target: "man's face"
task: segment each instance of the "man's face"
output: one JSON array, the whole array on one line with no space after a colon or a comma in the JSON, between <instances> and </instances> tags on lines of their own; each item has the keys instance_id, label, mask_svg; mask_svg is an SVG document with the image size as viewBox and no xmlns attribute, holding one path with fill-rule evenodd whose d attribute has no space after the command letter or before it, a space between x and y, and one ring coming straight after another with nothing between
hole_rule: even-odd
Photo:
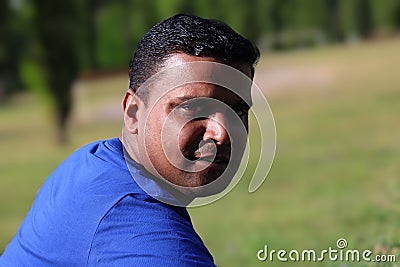
<instances>
[{"instance_id":1,"label":"man's face","mask_svg":"<svg viewBox=\"0 0 400 267\"><path fill-rule=\"evenodd\" d=\"M185 84L164 92L150 91L146 105L142 103L138 110L138 134L140 163L153 174L181 187L188 188L191 193L196 187L197 193L201 191L201 187L216 181L214 189L201 193L205 195L214 194L223 190L229 183L238 169L247 140L248 118L249 104L251 100L250 87L241 89L241 97L229 89L211 83L199 82ZM166 61L165 69L181 64L197 61L218 62L210 58L202 58L181 54L175 54ZM234 67L250 77L250 67L243 65L234 65ZM213 75L213 69L206 66L196 70L204 75Z\"/></svg>"}]
</instances>

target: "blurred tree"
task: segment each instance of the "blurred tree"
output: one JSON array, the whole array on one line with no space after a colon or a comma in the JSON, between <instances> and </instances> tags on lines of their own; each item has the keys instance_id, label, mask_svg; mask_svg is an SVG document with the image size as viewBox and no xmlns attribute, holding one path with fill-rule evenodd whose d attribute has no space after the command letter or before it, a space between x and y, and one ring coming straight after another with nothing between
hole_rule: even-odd
<instances>
[{"instance_id":1,"label":"blurred tree","mask_svg":"<svg viewBox=\"0 0 400 267\"><path fill-rule=\"evenodd\" d=\"M7 37L7 19L9 11L8 12L9 7L7 2L5 1L0 1L0 102L4 101L5 95L6 82L6 75L6 68L7 70L6 63L7 59L6 58L7 53L6 52L6 45L5 45Z\"/></svg>"},{"instance_id":2,"label":"blurred tree","mask_svg":"<svg viewBox=\"0 0 400 267\"><path fill-rule=\"evenodd\" d=\"M243 24L241 28L241 33L254 42L257 42L260 38L262 34L262 21L261 16L258 9L259 9L260 1L258 0L248 0L246 5L243 6L243 11L245 15L243 19ZM245 26L247 25L251 25L251 27Z\"/></svg>"},{"instance_id":3,"label":"blurred tree","mask_svg":"<svg viewBox=\"0 0 400 267\"><path fill-rule=\"evenodd\" d=\"M222 10L226 11L225 10L225 8L229 8L229 6L222 9L219 6L220 2L219 1L211 0L194 0L193 3L193 14L203 17L210 18L222 19L221 14Z\"/></svg>"},{"instance_id":4,"label":"blurred tree","mask_svg":"<svg viewBox=\"0 0 400 267\"><path fill-rule=\"evenodd\" d=\"M371 12L370 1L366 0L357 0L355 8L356 14L354 14L356 19L356 30L362 38L365 38L369 36L371 32L373 26L372 23L372 16Z\"/></svg>"},{"instance_id":5,"label":"blurred tree","mask_svg":"<svg viewBox=\"0 0 400 267\"><path fill-rule=\"evenodd\" d=\"M24 37L21 28L21 18L17 12L12 8L10 6L8 1L0 1L0 102L3 102L11 94L22 89L22 85L19 73L19 68L18 64L21 57L21 54L24 48Z\"/></svg>"},{"instance_id":6,"label":"blurred tree","mask_svg":"<svg viewBox=\"0 0 400 267\"><path fill-rule=\"evenodd\" d=\"M70 114L72 102L71 86L78 73L78 62L76 50L77 23L77 11L73 1L35 0L36 14L36 22L38 37L43 48L44 54L44 61L46 68L46 79L49 90L55 105L55 114L56 118L59 142L64 143L67 139L66 132L67 120Z\"/></svg>"},{"instance_id":7,"label":"blurred tree","mask_svg":"<svg viewBox=\"0 0 400 267\"><path fill-rule=\"evenodd\" d=\"M372 18L375 32L381 35L391 34L400 28L400 0L370 0Z\"/></svg>"},{"instance_id":8,"label":"blurred tree","mask_svg":"<svg viewBox=\"0 0 400 267\"><path fill-rule=\"evenodd\" d=\"M162 19L163 15L158 12L156 8L158 2L154 1L130 0L129 9L125 9L126 15L125 15L128 20L126 23L128 26L125 32L126 39L128 40L127 44L128 48L128 55L124 61L124 67L128 66L131 57L137 45L143 36L148 30L152 26ZM171 6L175 7L176 5L171 1L162 1L163 4L171 2ZM165 16L170 16L166 14Z\"/></svg>"},{"instance_id":9,"label":"blurred tree","mask_svg":"<svg viewBox=\"0 0 400 267\"><path fill-rule=\"evenodd\" d=\"M153 6L155 10L155 16L158 20L156 21L161 20L176 14L177 13L186 12L190 13L194 9L192 7L194 1L178 0L171 0L167 1L163 0L153 0Z\"/></svg>"},{"instance_id":10,"label":"blurred tree","mask_svg":"<svg viewBox=\"0 0 400 267\"><path fill-rule=\"evenodd\" d=\"M160 20L160 15L155 7L156 2L150 1L128 0L130 1L118 1L110 2L100 8L97 14L96 20L97 32L97 39L96 53L99 68L103 69L116 68L127 68L132 54L141 38L151 26Z\"/></svg>"},{"instance_id":11,"label":"blurred tree","mask_svg":"<svg viewBox=\"0 0 400 267\"><path fill-rule=\"evenodd\" d=\"M128 22L130 17L126 15L127 11L131 9L115 1L104 6L98 11L96 24L98 28L96 42L97 40L96 51L96 55L99 69L116 68L122 67L124 62L127 67L127 62L130 55L128 44L129 40L127 38L129 34L127 30L130 26Z\"/></svg>"},{"instance_id":12,"label":"blurred tree","mask_svg":"<svg viewBox=\"0 0 400 267\"><path fill-rule=\"evenodd\" d=\"M194 14L195 9L194 0L190 1L181 0L180 10L179 8L179 10L184 13Z\"/></svg>"},{"instance_id":13,"label":"blurred tree","mask_svg":"<svg viewBox=\"0 0 400 267\"><path fill-rule=\"evenodd\" d=\"M85 24L87 28L87 39L88 49L89 61L89 65L91 69L98 69L99 67L98 58L96 54L97 48L96 44L97 42L97 36L96 21L97 15L100 9L105 5L106 1L104 0L88 0L86 6L88 13L84 15L85 20Z\"/></svg>"},{"instance_id":14,"label":"blurred tree","mask_svg":"<svg viewBox=\"0 0 400 267\"><path fill-rule=\"evenodd\" d=\"M328 36L328 41L338 41L342 40L344 35L343 30L342 24L340 22L340 5L339 0L327 0L325 1L326 5L326 8L327 12L321 24L321 27L327 32Z\"/></svg>"},{"instance_id":15,"label":"blurred tree","mask_svg":"<svg viewBox=\"0 0 400 267\"><path fill-rule=\"evenodd\" d=\"M284 27L284 5L288 3L287 0L270 0L271 4L270 4L268 16L270 16L271 20L271 23L272 33L274 37L272 48L278 50L283 48L282 40L280 34Z\"/></svg>"},{"instance_id":16,"label":"blurred tree","mask_svg":"<svg viewBox=\"0 0 400 267\"><path fill-rule=\"evenodd\" d=\"M345 34L348 41L356 40L367 37L370 33L372 29L372 19L370 5L370 0L340 0L340 19L344 34Z\"/></svg>"},{"instance_id":17,"label":"blurred tree","mask_svg":"<svg viewBox=\"0 0 400 267\"><path fill-rule=\"evenodd\" d=\"M397 1L395 5L393 11L394 9L395 24L394 24L396 29L400 29L400 1Z\"/></svg>"},{"instance_id":18,"label":"blurred tree","mask_svg":"<svg viewBox=\"0 0 400 267\"><path fill-rule=\"evenodd\" d=\"M297 37L296 45L304 46L313 45L316 43L322 43L336 41L341 38L341 27L339 13L339 0L323 0L319 1L309 0L290 0L290 8L285 9L284 19L289 26L290 29L294 29L299 33Z\"/></svg>"}]
</instances>

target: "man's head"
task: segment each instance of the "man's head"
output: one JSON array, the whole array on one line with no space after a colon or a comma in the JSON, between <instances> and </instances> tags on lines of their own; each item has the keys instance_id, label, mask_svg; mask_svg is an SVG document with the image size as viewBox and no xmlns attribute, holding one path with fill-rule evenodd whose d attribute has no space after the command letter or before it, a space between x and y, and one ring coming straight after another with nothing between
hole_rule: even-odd
<instances>
[{"instance_id":1,"label":"man's head","mask_svg":"<svg viewBox=\"0 0 400 267\"><path fill-rule=\"evenodd\" d=\"M209 20L189 15L176 15L157 24L144 36L130 64L130 88L127 92L123 101L124 113L123 143L130 157L163 182L175 186L170 193L191 198L198 196L206 196L220 192L227 186L237 170L247 141L248 111L251 105L251 80L254 75L254 66L259 56L258 49L247 40L222 23L214 20Z\"/></svg>"},{"instance_id":2,"label":"man's head","mask_svg":"<svg viewBox=\"0 0 400 267\"><path fill-rule=\"evenodd\" d=\"M147 32L139 43L136 51L130 63L130 67L129 76L130 80L129 87L135 91L148 79L162 68L165 64L166 59L173 54L181 53L198 57L208 57L216 59L221 62L228 65L241 63L249 66L251 70L251 79L254 75L254 69L259 57L259 50L248 40L237 33L227 25L219 21L210 19L206 19L191 15L183 14L179 14L162 21L155 25ZM145 103L149 91L140 91L139 95Z\"/></svg>"}]
</instances>

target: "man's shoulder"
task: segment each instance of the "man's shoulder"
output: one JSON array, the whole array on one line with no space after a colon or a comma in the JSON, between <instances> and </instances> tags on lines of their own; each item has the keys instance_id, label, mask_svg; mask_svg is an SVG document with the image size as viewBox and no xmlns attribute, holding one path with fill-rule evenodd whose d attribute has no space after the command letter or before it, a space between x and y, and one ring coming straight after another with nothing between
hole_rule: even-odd
<instances>
[{"instance_id":1,"label":"man's shoulder","mask_svg":"<svg viewBox=\"0 0 400 267\"><path fill-rule=\"evenodd\" d=\"M74 151L64 162L76 161L77 160L81 160L84 158L90 159L86 161L77 162L77 163L86 164L94 163L93 159L97 158L97 159L103 161L97 161L100 163L113 163L119 167L125 168L124 164L121 164L124 160L123 150L122 145L118 138L114 138L108 139L94 141L84 145ZM114 159L116 158L121 159L121 161L117 162L109 159ZM94 157L92 158L87 158L89 157Z\"/></svg>"},{"instance_id":2,"label":"man's shoulder","mask_svg":"<svg viewBox=\"0 0 400 267\"><path fill-rule=\"evenodd\" d=\"M171 206L153 199L148 199L144 200L134 195L127 195L114 205L102 219L94 236L90 252L88 265L115 264L115 260L122 265L149 266L213 266L213 259L211 255L200 238L195 231L188 215L186 208Z\"/></svg>"},{"instance_id":3,"label":"man's shoulder","mask_svg":"<svg viewBox=\"0 0 400 267\"><path fill-rule=\"evenodd\" d=\"M113 202L128 194L144 194L143 190L139 187L131 175L137 175L127 168L124 156L121 142L116 138L112 139L96 141L86 145L77 150L72 154L62 163L53 172L44 183L37 196L37 200L44 199L43 205L53 196L57 196L52 203L59 205L67 204L76 207L90 203L97 206L104 205L113 205Z\"/></svg>"},{"instance_id":4,"label":"man's shoulder","mask_svg":"<svg viewBox=\"0 0 400 267\"><path fill-rule=\"evenodd\" d=\"M28 214L15 237L6 251L3 260L13 262L21 261L21 265L40 266L48 266L41 260L44 259L53 266L60 265L64 262L75 263L70 265L84 266L89 252L93 237L102 219L123 197L140 191L135 184L128 169L123 167L124 160L116 140L111 143L107 139L89 144L79 149L63 162L48 178L39 191Z\"/></svg>"}]
</instances>

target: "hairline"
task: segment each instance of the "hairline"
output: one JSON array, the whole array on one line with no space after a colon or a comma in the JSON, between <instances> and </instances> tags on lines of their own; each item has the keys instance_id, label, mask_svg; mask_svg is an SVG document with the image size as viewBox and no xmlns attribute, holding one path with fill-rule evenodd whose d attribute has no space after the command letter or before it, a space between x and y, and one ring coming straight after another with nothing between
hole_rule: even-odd
<instances>
[{"instance_id":1,"label":"hairline","mask_svg":"<svg viewBox=\"0 0 400 267\"><path fill-rule=\"evenodd\" d=\"M209 56L193 55L186 53L183 51L175 51L165 55L165 57L161 59L161 62L155 64L154 73L151 74L150 77L163 70L167 64L168 60L174 56L182 54L194 57L206 59L207 58L215 60L215 62L227 65L241 72L248 77L253 81L255 73L255 65L257 64L257 60L254 64L249 64L243 60L231 60L227 61L217 57ZM143 83L136 88L131 88L134 92L137 97L144 103L145 107L147 107L150 90L146 88L147 92L137 94L138 90L140 89ZM250 67L250 77L239 68L240 65ZM203 61L208 61L207 59Z\"/></svg>"}]
</instances>

